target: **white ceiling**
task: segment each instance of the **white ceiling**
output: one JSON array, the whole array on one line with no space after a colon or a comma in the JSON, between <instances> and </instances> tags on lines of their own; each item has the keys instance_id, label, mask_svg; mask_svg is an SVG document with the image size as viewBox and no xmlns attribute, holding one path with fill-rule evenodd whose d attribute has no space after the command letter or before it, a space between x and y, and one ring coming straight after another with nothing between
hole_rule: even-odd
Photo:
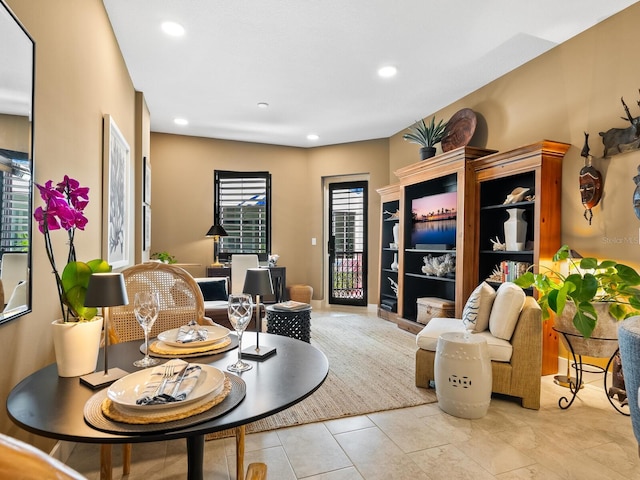
<instances>
[{"instance_id":1,"label":"white ceiling","mask_svg":"<svg viewBox=\"0 0 640 480\"><path fill-rule=\"evenodd\" d=\"M136 89L143 92L151 113L151 131L261 143L306 147L390 137L420 119L455 101L636 2L628 0L447 0L103 0ZM169 20L180 23L187 31L181 38L169 37L160 30L160 23ZM397 67L398 75L390 80L377 77L377 69L385 64ZM188 126L174 125L175 117L188 119ZM318 134L319 141L306 140L309 133ZM268 102L268 109L257 108L258 102Z\"/></svg>"}]
</instances>

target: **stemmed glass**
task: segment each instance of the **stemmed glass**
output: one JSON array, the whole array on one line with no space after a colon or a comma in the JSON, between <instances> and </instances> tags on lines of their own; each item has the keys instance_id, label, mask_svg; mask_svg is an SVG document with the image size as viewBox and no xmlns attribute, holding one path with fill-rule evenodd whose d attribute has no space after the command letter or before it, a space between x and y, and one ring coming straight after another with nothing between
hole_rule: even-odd
<instances>
[{"instance_id":1,"label":"stemmed glass","mask_svg":"<svg viewBox=\"0 0 640 480\"><path fill-rule=\"evenodd\" d=\"M141 326L144 332L145 338L145 356L141 359L134 362L133 365L139 367L148 367L160 364L160 360L149 357L149 333L153 326L158 316L159 310L159 296L157 292L139 292L135 294L134 305L134 310L137 321Z\"/></svg>"},{"instance_id":2,"label":"stemmed glass","mask_svg":"<svg viewBox=\"0 0 640 480\"><path fill-rule=\"evenodd\" d=\"M243 333L250 321L253 309L252 299L250 295L244 294L229 295L228 300L228 317L238 336L238 358L237 362L228 366L227 370L234 372L241 372L251 369L252 365L243 362L241 358L242 346L242 339Z\"/></svg>"}]
</instances>

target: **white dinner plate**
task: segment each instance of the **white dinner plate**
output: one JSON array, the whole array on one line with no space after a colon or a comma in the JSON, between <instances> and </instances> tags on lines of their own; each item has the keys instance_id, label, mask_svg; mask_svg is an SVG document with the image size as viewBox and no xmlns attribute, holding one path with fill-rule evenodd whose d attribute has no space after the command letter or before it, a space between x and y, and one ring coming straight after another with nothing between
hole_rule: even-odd
<instances>
[{"instance_id":1,"label":"white dinner plate","mask_svg":"<svg viewBox=\"0 0 640 480\"><path fill-rule=\"evenodd\" d=\"M197 328L207 330L208 334L206 340L194 341L185 343L177 342L177 337L179 332L179 328L168 330L161 333L157 336L158 339L167 345L175 347L194 348L212 344L220 340L229 335L230 330L225 327L217 325L206 325L208 326L198 325Z\"/></svg>"},{"instance_id":2,"label":"white dinner plate","mask_svg":"<svg viewBox=\"0 0 640 480\"><path fill-rule=\"evenodd\" d=\"M108 398L118 405L130 409L147 411L169 409L188 404L197 401L217 389L221 389L224 385L225 375L220 369L204 364L196 364L201 367L201 371L198 377L197 383L187 398L178 402L171 402L164 404L142 405L137 405L136 400L141 397L145 389L145 385L149 380L152 373L153 369L158 367L149 368L130 374L118 380L109 387L107 393Z\"/></svg>"}]
</instances>

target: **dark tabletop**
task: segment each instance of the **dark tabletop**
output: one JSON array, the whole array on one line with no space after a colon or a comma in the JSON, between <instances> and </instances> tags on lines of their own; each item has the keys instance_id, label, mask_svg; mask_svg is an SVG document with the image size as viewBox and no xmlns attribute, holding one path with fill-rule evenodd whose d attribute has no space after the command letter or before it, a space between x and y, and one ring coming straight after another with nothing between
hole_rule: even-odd
<instances>
[{"instance_id":1,"label":"dark tabletop","mask_svg":"<svg viewBox=\"0 0 640 480\"><path fill-rule=\"evenodd\" d=\"M10 393L7 400L7 410L10 418L19 426L30 432L55 439L89 443L135 443L182 438L214 432L246 424L281 411L310 395L322 384L328 373L328 360L321 351L305 342L282 336L260 333L260 346L269 346L277 348L277 353L262 362L247 360L254 368L238 375L246 384L246 396L237 407L220 417L175 431L125 435L107 433L94 429L85 422L83 414L84 404L97 392L79 383L79 377L66 378L58 377L56 364L52 364L38 371L21 381ZM139 370L131 364L141 357L140 348L141 342L138 340L109 346L109 367L118 367L130 372ZM209 364L226 371L226 367L237 360L237 349L220 354L190 359L191 362ZM245 332L243 339L243 349L255 344L255 332ZM97 369L104 368L101 351Z\"/></svg>"}]
</instances>

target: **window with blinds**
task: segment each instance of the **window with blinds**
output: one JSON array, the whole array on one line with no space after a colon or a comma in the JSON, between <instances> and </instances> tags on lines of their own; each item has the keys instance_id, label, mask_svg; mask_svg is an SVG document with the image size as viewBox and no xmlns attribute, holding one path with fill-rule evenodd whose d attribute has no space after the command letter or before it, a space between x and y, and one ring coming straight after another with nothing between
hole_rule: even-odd
<instances>
[{"instance_id":1,"label":"window with blinds","mask_svg":"<svg viewBox=\"0 0 640 480\"><path fill-rule=\"evenodd\" d=\"M31 179L28 162L18 159L10 159L10 166L1 161L0 168L0 184L1 188L0 205L0 250L2 254L9 252L27 252L29 248L30 208L30 187Z\"/></svg>"},{"instance_id":2,"label":"window with blinds","mask_svg":"<svg viewBox=\"0 0 640 480\"><path fill-rule=\"evenodd\" d=\"M239 172L215 170L214 201L215 223L222 225L228 235L220 238L219 259L228 260L233 253L252 254L258 254L260 260L266 260L271 248L271 175L267 172Z\"/></svg>"}]
</instances>

